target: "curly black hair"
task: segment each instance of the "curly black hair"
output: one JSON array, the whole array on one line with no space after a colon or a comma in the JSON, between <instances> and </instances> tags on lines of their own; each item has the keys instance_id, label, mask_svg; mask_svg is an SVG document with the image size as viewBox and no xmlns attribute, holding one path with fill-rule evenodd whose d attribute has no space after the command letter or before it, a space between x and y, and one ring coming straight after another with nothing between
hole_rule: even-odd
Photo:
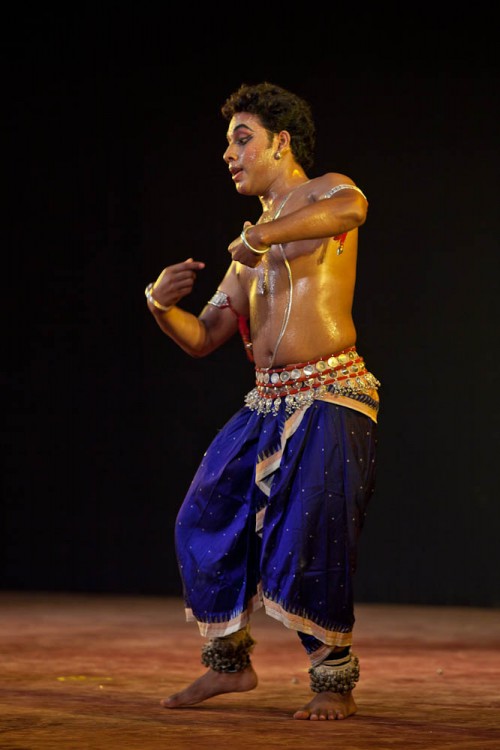
<instances>
[{"instance_id":1,"label":"curly black hair","mask_svg":"<svg viewBox=\"0 0 500 750\"><path fill-rule=\"evenodd\" d=\"M267 82L255 84L242 84L239 89L229 96L221 108L221 114L229 122L235 113L246 112L257 115L265 128L272 134L278 133L282 130L287 130L291 136L291 150L298 163L306 170L312 167L314 163L315 135L315 127L310 106L306 101L297 95L277 85Z\"/></svg>"}]
</instances>

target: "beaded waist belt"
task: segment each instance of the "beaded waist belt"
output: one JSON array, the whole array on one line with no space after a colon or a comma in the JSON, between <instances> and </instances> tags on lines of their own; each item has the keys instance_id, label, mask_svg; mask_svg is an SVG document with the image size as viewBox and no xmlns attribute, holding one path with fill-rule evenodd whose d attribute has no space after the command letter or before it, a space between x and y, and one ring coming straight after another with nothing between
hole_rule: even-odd
<instances>
[{"instance_id":1,"label":"beaded waist belt","mask_svg":"<svg viewBox=\"0 0 500 750\"><path fill-rule=\"evenodd\" d=\"M355 347L350 347L334 355L305 363L289 365L281 368L268 369L264 368L256 368L256 387L245 396L245 404L251 409L264 414L272 412L276 414L283 400L286 405L286 411L290 413L303 406L307 406L327 392L349 397L358 397L363 394L369 394L380 386L380 382L367 370L363 359L357 352Z\"/></svg>"}]
</instances>

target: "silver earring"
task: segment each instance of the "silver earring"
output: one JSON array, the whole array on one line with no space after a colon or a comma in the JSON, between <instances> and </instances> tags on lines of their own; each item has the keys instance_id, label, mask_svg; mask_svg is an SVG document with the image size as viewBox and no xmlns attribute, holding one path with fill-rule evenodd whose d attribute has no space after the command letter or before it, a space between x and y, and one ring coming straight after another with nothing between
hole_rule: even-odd
<instances>
[{"instance_id":1,"label":"silver earring","mask_svg":"<svg viewBox=\"0 0 500 750\"><path fill-rule=\"evenodd\" d=\"M281 158L281 154L278 150L274 155L274 159L276 160L280 160Z\"/></svg>"}]
</instances>

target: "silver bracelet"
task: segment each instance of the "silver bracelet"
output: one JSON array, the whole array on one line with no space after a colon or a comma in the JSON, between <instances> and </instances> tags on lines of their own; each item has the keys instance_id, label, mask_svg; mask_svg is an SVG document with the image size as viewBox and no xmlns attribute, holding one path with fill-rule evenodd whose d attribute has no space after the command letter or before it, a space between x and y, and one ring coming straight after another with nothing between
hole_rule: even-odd
<instances>
[{"instance_id":1,"label":"silver bracelet","mask_svg":"<svg viewBox=\"0 0 500 750\"><path fill-rule=\"evenodd\" d=\"M268 252L270 248L270 246L263 250L259 250L255 248L250 244L246 238L246 232L254 225L252 225L243 229L240 235L242 241L246 248L256 255L262 255Z\"/></svg>"},{"instance_id":2,"label":"silver bracelet","mask_svg":"<svg viewBox=\"0 0 500 750\"><path fill-rule=\"evenodd\" d=\"M145 295L148 301L149 302L154 305L154 307L164 312L170 311L174 306L174 305L165 306L159 303L153 296L152 291L154 287L154 283L149 283L145 289Z\"/></svg>"}]
</instances>

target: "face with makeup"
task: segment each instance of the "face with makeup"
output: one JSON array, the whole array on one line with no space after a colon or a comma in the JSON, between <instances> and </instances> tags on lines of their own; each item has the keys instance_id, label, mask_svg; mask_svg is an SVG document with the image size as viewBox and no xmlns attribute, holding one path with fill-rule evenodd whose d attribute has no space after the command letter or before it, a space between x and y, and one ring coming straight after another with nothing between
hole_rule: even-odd
<instances>
[{"instance_id":1,"label":"face with makeup","mask_svg":"<svg viewBox=\"0 0 500 750\"><path fill-rule=\"evenodd\" d=\"M274 155L279 151L280 141L280 134L273 134L264 128L258 116L253 114L242 112L234 115L231 119L227 133L228 146L223 154L223 158L229 168L233 181L238 192L245 195L262 195L267 191L280 170L280 162Z\"/></svg>"}]
</instances>

